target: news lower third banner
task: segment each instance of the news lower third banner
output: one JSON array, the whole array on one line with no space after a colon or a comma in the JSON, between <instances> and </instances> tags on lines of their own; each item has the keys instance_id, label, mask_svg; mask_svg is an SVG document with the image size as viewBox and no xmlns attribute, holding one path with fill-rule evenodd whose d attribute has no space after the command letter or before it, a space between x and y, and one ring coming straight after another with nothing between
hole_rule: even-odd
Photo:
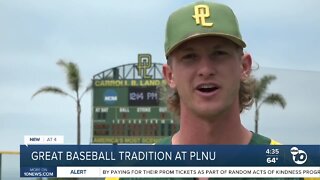
<instances>
[{"instance_id":1,"label":"news lower third banner","mask_svg":"<svg viewBox=\"0 0 320 180\"><path fill-rule=\"evenodd\" d=\"M88 178L107 177L261 177L320 177L320 145L281 145L277 146L265 145L27 145L20 145L20 177L75 177L79 178L84 177Z\"/></svg>"}]
</instances>

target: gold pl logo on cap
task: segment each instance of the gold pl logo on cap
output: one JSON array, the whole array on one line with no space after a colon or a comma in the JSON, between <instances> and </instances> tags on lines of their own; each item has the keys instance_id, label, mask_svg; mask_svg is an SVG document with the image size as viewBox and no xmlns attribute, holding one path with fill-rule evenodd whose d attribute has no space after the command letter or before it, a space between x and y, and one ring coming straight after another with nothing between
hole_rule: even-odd
<instances>
[{"instance_id":1,"label":"gold pl logo on cap","mask_svg":"<svg viewBox=\"0 0 320 180\"><path fill-rule=\"evenodd\" d=\"M194 15L192 16L195 20L197 25L199 25L199 24L205 27L212 27L213 25L213 23L206 22L206 18L210 17L210 13L209 6L207 5L198 5L194 6Z\"/></svg>"}]
</instances>

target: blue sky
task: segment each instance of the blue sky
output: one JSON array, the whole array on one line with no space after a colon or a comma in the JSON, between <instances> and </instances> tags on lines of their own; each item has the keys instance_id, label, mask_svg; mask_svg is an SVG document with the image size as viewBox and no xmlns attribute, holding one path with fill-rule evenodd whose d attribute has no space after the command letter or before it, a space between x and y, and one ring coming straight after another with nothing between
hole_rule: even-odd
<instances>
[{"instance_id":1,"label":"blue sky","mask_svg":"<svg viewBox=\"0 0 320 180\"><path fill-rule=\"evenodd\" d=\"M53 1L25 0L2 0L0 4L0 133L0 150L19 150L19 144L23 144L23 135L65 135L65 143L76 143L76 121L75 104L71 99L49 94L39 95L31 101L31 95L39 88L46 85L54 85L67 89L64 72L55 64L60 58L70 60L78 64L82 73L83 85L88 85L93 75L102 71L119 65L137 62L137 53L150 53L153 57L153 61L161 63L165 62L163 46L166 19L172 11L192 1L179 1L159 0L145 1L141 0L129 1L119 1L57 0ZM320 144L319 135L320 122L316 113L320 101L319 94L320 63L319 59L320 39L320 14L318 10L320 1L314 0L298 1L278 1L274 0L264 1L249 0L235 1L222 0L218 2L227 4L232 7L238 18L243 37L248 46L245 51L250 52L261 68L253 73L259 76L272 73L278 75L278 80L270 87L270 91L274 91L284 94L288 101L288 107L284 110L277 107L264 107L261 113L261 133L272 137L286 143ZM91 95L89 94L83 98L82 131L82 144L88 144L90 136L91 106ZM249 129L253 129L253 115L251 111L243 114L243 121Z\"/></svg>"}]
</instances>

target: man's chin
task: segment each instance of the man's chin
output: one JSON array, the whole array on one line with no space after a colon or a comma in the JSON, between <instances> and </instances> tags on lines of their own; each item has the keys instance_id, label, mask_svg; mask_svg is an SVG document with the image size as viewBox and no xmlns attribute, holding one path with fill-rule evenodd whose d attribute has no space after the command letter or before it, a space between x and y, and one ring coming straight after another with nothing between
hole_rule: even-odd
<instances>
[{"instance_id":1,"label":"man's chin","mask_svg":"<svg viewBox=\"0 0 320 180\"><path fill-rule=\"evenodd\" d=\"M199 110L197 114L199 118L200 118L206 121L215 121L213 120L220 115L218 114L222 114L220 113L222 112L217 109L209 108L211 109L205 109Z\"/></svg>"}]
</instances>

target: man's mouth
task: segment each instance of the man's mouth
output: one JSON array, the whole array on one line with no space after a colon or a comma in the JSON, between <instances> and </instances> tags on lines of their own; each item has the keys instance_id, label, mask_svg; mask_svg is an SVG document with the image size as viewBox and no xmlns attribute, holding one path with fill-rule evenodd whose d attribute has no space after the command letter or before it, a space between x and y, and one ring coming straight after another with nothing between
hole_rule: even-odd
<instances>
[{"instance_id":1,"label":"man's mouth","mask_svg":"<svg viewBox=\"0 0 320 180\"><path fill-rule=\"evenodd\" d=\"M196 89L201 92L204 93L210 93L216 91L218 88L219 90L219 87L213 84L200 84L202 85L198 85Z\"/></svg>"}]
</instances>

